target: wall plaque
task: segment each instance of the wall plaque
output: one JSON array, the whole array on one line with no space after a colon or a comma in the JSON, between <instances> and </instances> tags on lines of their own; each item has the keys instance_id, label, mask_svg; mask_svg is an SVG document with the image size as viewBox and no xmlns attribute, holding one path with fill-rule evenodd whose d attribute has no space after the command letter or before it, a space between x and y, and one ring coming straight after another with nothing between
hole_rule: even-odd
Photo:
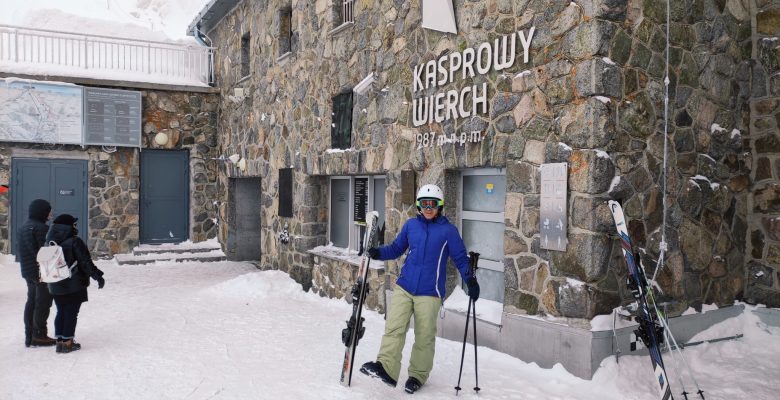
<instances>
[{"instance_id":1,"label":"wall plaque","mask_svg":"<svg viewBox=\"0 0 780 400\"><path fill-rule=\"evenodd\" d=\"M541 189L540 232L541 248L558 251L565 251L567 244L567 163L552 163L541 165Z\"/></svg>"}]
</instances>

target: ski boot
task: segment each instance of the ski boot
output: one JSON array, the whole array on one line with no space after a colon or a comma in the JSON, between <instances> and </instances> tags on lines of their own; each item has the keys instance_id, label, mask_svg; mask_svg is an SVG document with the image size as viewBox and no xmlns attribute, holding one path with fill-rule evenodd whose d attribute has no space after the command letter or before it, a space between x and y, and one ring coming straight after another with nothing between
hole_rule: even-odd
<instances>
[{"instance_id":1,"label":"ski boot","mask_svg":"<svg viewBox=\"0 0 780 400\"><path fill-rule=\"evenodd\" d=\"M364 374L372 377L379 378L386 384L395 388L398 382L389 376L380 362L376 361L377 362L367 362L361 366L360 371Z\"/></svg>"}]
</instances>

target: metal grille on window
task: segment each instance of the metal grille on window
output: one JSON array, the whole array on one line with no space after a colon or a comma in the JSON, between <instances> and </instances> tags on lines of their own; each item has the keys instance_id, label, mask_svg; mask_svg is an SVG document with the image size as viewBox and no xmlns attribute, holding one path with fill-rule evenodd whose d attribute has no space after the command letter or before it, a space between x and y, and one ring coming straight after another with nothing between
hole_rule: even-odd
<instances>
[{"instance_id":1,"label":"metal grille on window","mask_svg":"<svg viewBox=\"0 0 780 400\"><path fill-rule=\"evenodd\" d=\"M354 22L354 13L353 15L354 7L354 0L343 0L342 5L342 11L343 23Z\"/></svg>"},{"instance_id":2,"label":"metal grille on window","mask_svg":"<svg viewBox=\"0 0 780 400\"><path fill-rule=\"evenodd\" d=\"M280 24L279 25L279 56L281 56L292 51L292 12L291 8L284 8L279 11Z\"/></svg>"},{"instance_id":3,"label":"metal grille on window","mask_svg":"<svg viewBox=\"0 0 780 400\"><path fill-rule=\"evenodd\" d=\"M250 75L250 51L251 37L249 31L242 36L241 41L241 69L240 73L242 78L246 77Z\"/></svg>"}]
</instances>

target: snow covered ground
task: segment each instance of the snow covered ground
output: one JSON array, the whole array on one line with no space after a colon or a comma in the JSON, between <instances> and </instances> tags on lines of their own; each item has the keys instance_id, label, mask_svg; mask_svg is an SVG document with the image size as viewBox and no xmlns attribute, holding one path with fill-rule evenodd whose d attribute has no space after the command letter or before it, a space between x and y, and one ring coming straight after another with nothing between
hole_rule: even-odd
<instances>
[{"instance_id":1,"label":"snow covered ground","mask_svg":"<svg viewBox=\"0 0 780 400\"><path fill-rule=\"evenodd\" d=\"M341 300L325 299L304 291L285 274L277 271L258 271L251 264L232 262L194 263L159 263L148 266L118 266L112 261L100 261L98 266L106 272L106 288L90 287L90 301L83 305L76 334L84 349L66 355L56 354L53 348L24 348L22 316L26 288L13 257L0 254L0 399L366 399L370 398L409 399L402 387L390 388L355 371L352 388L341 387L338 381L343 351L339 336L351 307ZM479 397L470 389L474 386L473 347L468 346L461 387L467 388L458 399L658 399L648 357L624 356L617 365L613 357L606 359L592 381L576 378L559 366L546 370L484 347L479 347ZM693 340L698 340L744 333L742 340L704 344L684 350L699 383L709 399L775 399L780 375L780 329L763 326L749 308L742 316L718 324ZM435 366L428 383L413 397L417 399L454 398L462 346L460 342L438 339ZM366 312L366 334L357 351L356 364L375 359L384 324L382 315ZM404 354L407 361L413 338L410 332ZM681 399L679 383L672 377L676 399ZM405 363L402 369L401 384L406 380ZM48 325L53 330L54 307ZM674 375L673 363L667 361L670 372Z\"/></svg>"}]
</instances>

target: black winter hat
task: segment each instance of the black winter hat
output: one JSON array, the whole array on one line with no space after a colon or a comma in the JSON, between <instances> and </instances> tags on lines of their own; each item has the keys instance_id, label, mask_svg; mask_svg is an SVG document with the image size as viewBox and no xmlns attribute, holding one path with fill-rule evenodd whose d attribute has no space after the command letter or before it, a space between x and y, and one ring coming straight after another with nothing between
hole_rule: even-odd
<instances>
[{"instance_id":1,"label":"black winter hat","mask_svg":"<svg viewBox=\"0 0 780 400\"><path fill-rule=\"evenodd\" d=\"M36 199L31 202L29 206L28 213L29 218L34 219L45 222L47 219L51 210L51 206L49 202L43 199Z\"/></svg>"},{"instance_id":2,"label":"black winter hat","mask_svg":"<svg viewBox=\"0 0 780 400\"><path fill-rule=\"evenodd\" d=\"M78 219L69 214L61 214L55 218L53 222L56 224L71 225L75 224Z\"/></svg>"}]
</instances>

